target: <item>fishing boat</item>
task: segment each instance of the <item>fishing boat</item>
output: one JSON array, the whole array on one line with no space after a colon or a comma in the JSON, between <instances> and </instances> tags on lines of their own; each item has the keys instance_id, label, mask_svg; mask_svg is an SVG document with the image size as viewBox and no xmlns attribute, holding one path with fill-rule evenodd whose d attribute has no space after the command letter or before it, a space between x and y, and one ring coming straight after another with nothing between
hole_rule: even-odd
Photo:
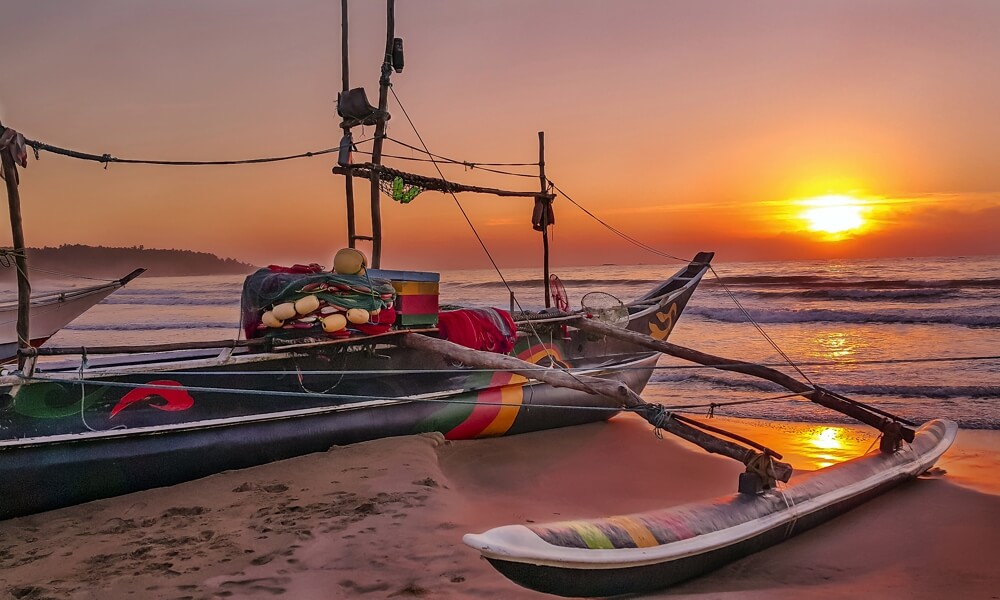
<instances>
[{"instance_id":1,"label":"fishing boat","mask_svg":"<svg viewBox=\"0 0 1000 600\"><path fill-rule=\"evenodd\" d=\"M731 500L652 513L532 527L517 525L465 538L505 575L524 586L564 595L595 595L649 591L692 576L823 521L930 467L955 437L955 424L941 420L918 428L914 423L772 368L708 354L668 342L669 335L711 266L713 253L702 251L644 295L625 303L606 294L600 301L571 308L548 264L548 236L556 190L545 174L544 134L539 133L538 190L510 190L462 184L445 177L438 166L443 157L418 146L439 176L417 175L382 163L391 75L403 69L402 41L394 35L394 0L387 0L387 32L377 106L369 103L364 89L350 87L347 68L347 1L342 2L344 83L337 105L344 129L334 173L345 177L348 247L338 252L331 272L316 265L273 266L250 275L243 289L241 324L246 337L210 342L67 348L34 348L21 336L18 368L0 376L0 516L8 518L328 449L332 445L435 430L454 440L513 434L600 421L626 410L644 418L659 432L667 432L745 465ZM439 311L438 273L386 270L381 264L381 194L404 205L424 191L522 197L534 203L533 227L541 233L545 308L525 310L511 291L511 311L479 308ZM646 400L639 396L663 354L772 381L813 402L856 419L882 432L877 453L806 478L791 480L792 470L777 451ZM0 148L11 206L15 250L23 248L13 152ZM355 227L354 180L370 182L371 236L359 235ZM353 127L375 125L370 159L356 163ZM103 163L119 161L109 154L88 154L25 139L35 149ZM371 242L371 260L357 249L358 242ZM22 297L18 327L24 329L27 312ZM186 162L121 160L190 165ZM219 162L266 162L273 159Z\"/></svg>"},{"instance_id":2,"label":"fishing boat","mask_svg":"<svg viewBox=\"0 0 1000 600\"><path fill-rule=\"evenodd\" d=\"M139 268L119 279L98 285L59 291L51 291L32 295L30 303L30 324L29 337L31 346L39 347L57 332L111 294L142 274L146 270ZM17 321L18 301L0 303L0 363L16 358L18 345L16 327Z\"/></svg>"}]
</instances>

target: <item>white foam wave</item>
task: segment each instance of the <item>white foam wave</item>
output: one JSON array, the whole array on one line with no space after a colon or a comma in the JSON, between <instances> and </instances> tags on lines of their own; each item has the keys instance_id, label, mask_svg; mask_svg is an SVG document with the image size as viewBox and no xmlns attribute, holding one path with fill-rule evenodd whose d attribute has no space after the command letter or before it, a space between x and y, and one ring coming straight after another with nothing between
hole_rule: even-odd
<instances>
[{"instance_id":1,"label":"white foam wave","mask_svg":"<svg viewBox=\"0 0 1000 600\"><path fill-rule=\"evenodd\" d=\"M750 309L750 313L756 322L777 324L821 322L905 324L947 324L971 327L1000 327L1000 315L992 314L960 314L922 310L910 310L886 312L862 312L846 310L820 309L780 310L761 311ZM747 322L747 318L739 308L688 307L688 313L711 320L732 323Z\"/></svg>"}]
</instances>

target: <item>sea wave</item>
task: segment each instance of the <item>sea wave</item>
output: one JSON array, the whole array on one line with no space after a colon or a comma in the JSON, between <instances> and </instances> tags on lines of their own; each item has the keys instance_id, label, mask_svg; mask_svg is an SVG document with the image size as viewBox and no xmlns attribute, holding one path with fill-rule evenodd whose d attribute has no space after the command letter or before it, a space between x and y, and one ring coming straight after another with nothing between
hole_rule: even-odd
<instances>
[{"instance_id":1,"label":"sea wave","mask_svg":"<svg viewBox=\"0 0 1000 600\"><path fill-rule=\"evenodd\" d=\"M174 292L158 294L135 294L131 296L126 295L114 294L104 299L101 304L116 305L169 306L185 305L192 306L240 306L240 295L226 295L187 293L179 294Z\"/></svg>"},{"instance_id":2,"label":"sea wave","mask_svg":"<svg viewBox=\"0 0 1000 600\"><path fill-rule=\"evenodd\" d=\"M977 278L926 280L896 279L874 279L832 278L820 275L784 275L780 276L762 275L748 275L744 276L724 276L717 279L707 279L705 284L712 285L718 283L743 286L825 288L906 289L977 288L1000 289L1000 278Z\"/></svg>"},{"instance_id":3,"label":"sea wave","mask_svg":"<svg viewBox=\"0 0 1000 600\"><path fill-rule=\"evenodd\" d=\"M816 289L780 291L753 291L745 292L757 297L766 298L784 298L814 300L886 301L933 301L958 296L957 290L941 288L921 289L912 288L906 289L874 289L843 288L825 289Z\"/></svg>"},{"instance_id":4,"label":"sea wave","mask_svg":"<svg viewBox=\"0 0 1000 600\"><path fill-rule=\"evenodd\" d=\"M750 314L757 323L781 324L823 322L851 323L908 324L945 324L972 327L995 328L1000 327L1000 315L992 314L961 314L920 310L865 312L846 310L819 309L779 310L762 311L750 309ZM747 322L746 315L738 308L688 307L688 314L702 317L709 320L731 323Z\"/></svg>"}]
</instances>

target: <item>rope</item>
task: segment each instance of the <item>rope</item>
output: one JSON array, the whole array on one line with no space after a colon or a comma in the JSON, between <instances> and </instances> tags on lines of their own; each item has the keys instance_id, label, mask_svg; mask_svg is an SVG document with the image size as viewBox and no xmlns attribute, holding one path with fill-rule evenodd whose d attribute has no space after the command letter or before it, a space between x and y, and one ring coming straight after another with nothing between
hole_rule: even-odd
<instances>
[{"instance_id":1,"label":"rope","mask_svg":"<svg viewBox=\"0 0 1000 600\"><path fill-rule=\"evenodd\" d=\"M431 153L424 149L413 146L405 142L386 136L386 139L415 151L428 155L437 161L425 159L412 159L430 162L442 162L462 165L468 168L479 168L483 165L490 166L507 166L530 167L539 167L538 163L495 163L464 161L458 160ZM531 177L536 177L536 175L524 175ZM398 96L396 99L398 104ZM402 105L399 106L402 110ZM392 94L396 97L395 93Z\"/></svg>"},{"instance_id":2,"label":"rope","mask_svg":"<svg viewBox=\"0 0 1000 600\"><path fill-rule=\"evenodd\" d=\"M39 151L45 151L72 158L105 164L105 168L109 163L158 165L165 166L209 166L255 164L278 162L310 157L339 152L339 147L304 152L296 154L270 157L230 160L200 161L182 160L129 159L116 157L109 153L99 154L87 153L60 147L34 140L26 139L26 144L34 149L36 156ZM354 143L363 143L372 140L368 138Z\"/></svg>"},{"instance_id":3,"label":"rope","mask_svg":"<svg viewBox=\"0 0 1000 600\"><path fill-rule=\"evenodd\" d=\"M794 369L811 385L816 386L811 380L772 339L752 317L718 275L714 268L710 265L709 267L726 292L751 323L765 339L787 362ZM684 262L690 262L690 259L683 259L660 251L629 236L605 222L575 201L556 185L552 183L553 188L573 204L621 238L634 244L641 248L663 257Z\"/></svg>"},{"instance_id":4,"label":"rope","mask_svg":"<svg viewBox=\"0 0 1000 600\"><path fill-rule=\"evenodd\" d=\"M374 396L309 392L271 391L235 388L220 388L200 386L175 386L95 380L76 379L47 377L36 375L29 376L18 373L16 376L26 383L35 382L52 382L72 385L88 383L95 385L133 389L140 388L154 390L176 390L181 389L194 392L239 394L246 396L275 396L305 399L316 399L362 401L416 402L505 407L522 407L522 404L507 402L485 402L474 398L468 399ZM545 404L532 404L531 407L619 413L628 411L619 407Z\"/></svg>"},{"instance_id":5,"label":"rope","mask_svg":"<svg viewBox=\"0 0 1000 600\"><path fill-rule=\"evenodd\" d=\"M518 309L523 312L522 308L513 291L482 238L478 232L454 191L448 191L484 251ZM436 157L430 151L398 97L393 87L389 86L389 89L415 134L423 147L423 150L415 149L424 152L429 156ZM447 181L438 163L434 160L433 164L441 179ZM556 363L550 352L546 352L551 367L556 367ZM532 325L532 332L536 338L542 339Z\"/></svg>"},{"instance_id":6,"label":"rope","mask_svg":"<svg viewBox=\"0 0 1000 600\"><path fill-rule=\"evenodd\" d=\"M748 320L758 331L762 336L796 372L815 388L817 386L792 360L773 340L764 330L762 326L756 322L744 306L740 302L711 265L708 267L728 295Z\"/></svg>"},{"instance_id":7,"label":"rope","mask_svg":"<svg viewBox=\"0 0 1000 600\"><path fill-rule=\"evenodd\" d=\"M76 274L33 267L29 266L28 270L32 272L37 272L67 277L110 283L117 281L117 279L110 279L90 277Z\"/></svg>"},{"instance_id":8,"label":"rope","mask_svg":"<svg viewBox=\"0 0 1000 600\"><path fill-rule=\"evenodd\" d=\"M571 203L613 233L623 239L635 245L640 248L665 258L682 262L691 262L692 259L682 258L663 252L631 237L607 223L585 208L574 200L549 179L550 185Z\"/></svg>"},{"instance_id":9,"label":"rope","mask_svg":"<svg viewBox=\"0 0 1000 600\"><path fill-rule=\"evenodd\" d=\"M9 268L16 263L11 259L21 258L26 258L26 255L24 251L19 252L12 248L0 248L0 267Z\"/></svg>"},{"instance_id":10,"label":"rope","mask_svg":"<svg viewBox=\"0 0 1000 600\"><path fill-rule=\"evenodd\" d=\"M494 372L495 369L461 368L445 369L396 369L374 370L320 370L300 371L304 375L386 375L474 373ZM1000 360L1000 356L968 356L966 357L909 359L893 359L851 362L849 366L868 364L889 364L964 361L985 361ZM718 366L698 365L669 365L618 367L614 370L627 371L635 371L652 370L657 371L711 369L735 365L723 365ZM793 393L764 399L714 403L717 406L725 406L801 396L802 395ZM240 376L271 376L287 374L287 371L267 371L240 371ZM177 375L222 376L230 376L230 372L216 372L171 371ZM593 371L595 367L572 367L562 369L568 372L578 372ZM800 365L817 366L836 366L841 363L817 362L807 362ZM699 404L674 407L683 409L705 407L709 404ZM760 363L764 366L781 366L785 363ZM550 367L538 366L539 371L549 371ZM147 371L140 374L156 374L156 371ZM0 321L0 324L10 323L15 321Z\"/></svg>"},{"instance_id":11,"label":"rope","mask_svg":"<svg viewBox=\"0 0 1000 600\"><path fill-rule=\"evenodd\" d=\"M537 175L519 173L484 167L481 165L489 163L475 163L463 161L446 161L449 165L456 166L462 166L468 169L478 169L484 171L517 177L532 178L536 178ZM411 157L382 153L382 158L391 158L401 160L428 163L434 163L435 159L427 159L415 157ZM372 155L371 151L354 150L359 154ZM385 139L402 144L402 143L386 136Z\"/></svg>"}]
</instances>

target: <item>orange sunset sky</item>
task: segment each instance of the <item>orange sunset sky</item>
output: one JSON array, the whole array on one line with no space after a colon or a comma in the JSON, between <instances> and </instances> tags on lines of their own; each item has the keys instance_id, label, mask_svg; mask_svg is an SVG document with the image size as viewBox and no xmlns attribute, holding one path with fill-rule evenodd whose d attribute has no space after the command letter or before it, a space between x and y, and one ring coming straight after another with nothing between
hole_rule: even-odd
<instances>
[{"instance_id":1,"label":"orange sunset sky","mask_svg":"<svg viewBox=\"0 0 1000 600\"><path fill-rule=\"evenodd\" d=\"M406 69L393 79L395 89L431 151L469 161L530 162L537 159L537 131L546 131L547 174L579 203L626 233L671 254L689 256L698 250L716 250L721 261L1000 253L1000 1L766 1L397 0L397 35L405 39ZM36 140L88 152L128 158L225 159L280 155L337 146L340 135L334 104L340 81L340 6L336 0L35 1L5 3L0 20L0 120ZM178 168L87 163L44 153L23 172L21 190L28 246L75 243L195 249L257 263L319 262L327 265L346 237L343 179L330 173L335 154L266 166ZM384 268L488 267L486 258L450 197L428 192L404 207L384 198ZM542 243L530 226L531 200L461 195L463 205L501 267L539 265ZM554 265L663 261L659 257L627 245L561 197L555 202ZM384 3L358 0L351 3L351 84L364 86L374 101L384 38ZM451 167L445 175L469 183L536 190L538 178L512 179ZM390 101L389 136L417 145L417 140L398 107ZM386 153L415 155L389 142Z\"/></svg>"}]
</instances>

